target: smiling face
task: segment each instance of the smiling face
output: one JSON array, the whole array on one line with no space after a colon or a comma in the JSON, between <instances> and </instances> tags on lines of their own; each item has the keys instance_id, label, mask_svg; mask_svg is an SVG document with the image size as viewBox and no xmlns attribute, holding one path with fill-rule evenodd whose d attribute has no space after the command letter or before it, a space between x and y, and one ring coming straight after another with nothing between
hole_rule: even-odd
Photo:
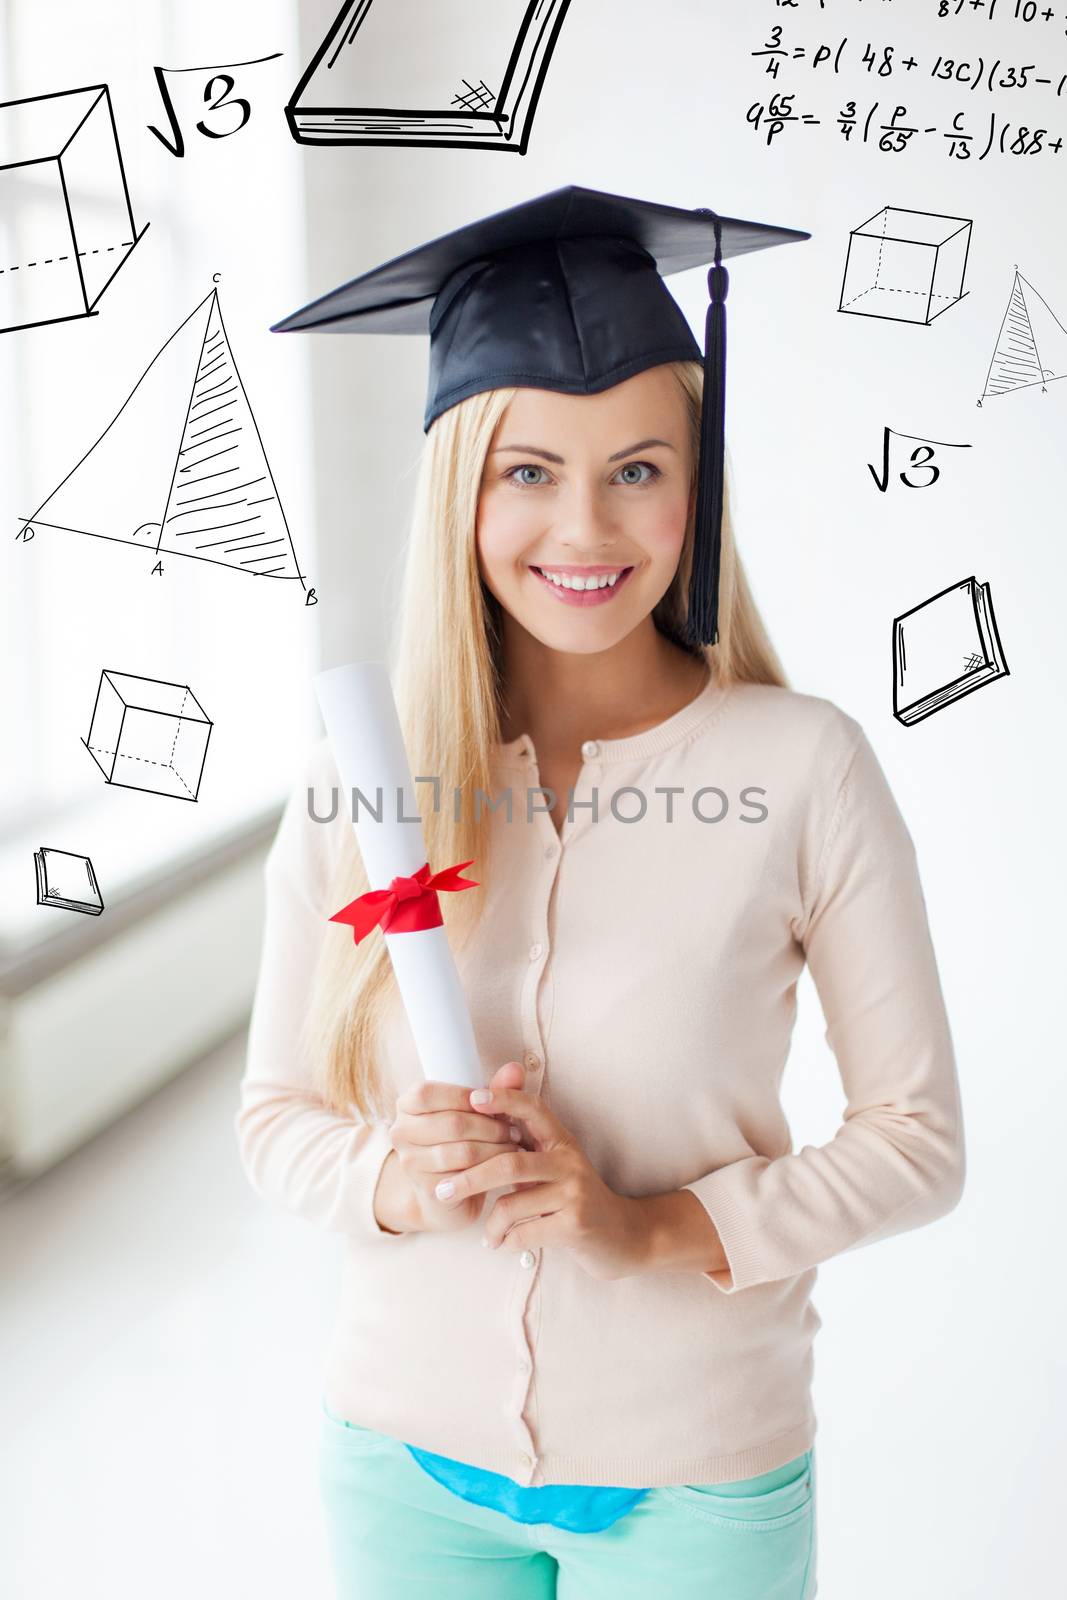
<instances>
[{"instance_id":1,"label":"smiling face","mask_svg":"<svg viewBox=\"0 0 1067 1600\"><path fill-rule=\"evenodd\" d=\"M487 455L479 493L477 543L480 576L504 609L526 631L551 649L573 653L605 651L645 620L670 586L680 560L690 507L692 468L689 414L685 397L670 368L661 364L595 395L570 395L534 388L519 389L504 413Z\"/></svg>"}]
</instances>

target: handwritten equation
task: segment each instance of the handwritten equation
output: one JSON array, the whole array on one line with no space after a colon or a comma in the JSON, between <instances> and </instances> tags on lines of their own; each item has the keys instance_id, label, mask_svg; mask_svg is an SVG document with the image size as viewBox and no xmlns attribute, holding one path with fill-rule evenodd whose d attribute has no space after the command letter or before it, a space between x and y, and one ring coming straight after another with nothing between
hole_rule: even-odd
<instances>
[{"instance_id":1,"label":"handwritten equation","mask_svg":"<svg viewBox=\"0 0 1067 1600\"><path fill-rule=\"evenodd\" d=\"M172 156L182 160L186 153L185 137L168 76L185 75L181 81L191 84L200 97L200 106L207 109L195 123L195 130L208 140L219 141L241 131L252 117L251 101L233 94L238 84L234 72L279 59L281 51L248 61L217 66L181 68L153 67L156 82L166 115L167 131L148 123L149 130Z\"/></svg>"},{"instance_id":2,"label":"handwritten equation","mask_svg":"<svg viewBox=\"0 0 1067 1600\"><path fill-rule=\"evenodd\" d=\"M902 455L906 452L906 443L916 442L917 448L908 453L906 462L897 475L901 484L910 489L923 489L933 487L940 477L942 470L934 459L936 449L971 449L972 445L930 440L923 437L902 434L885 426L883 432L882 460L880 469L868 462L867 467L879 492L885 493L891 484L891 440L898 440L898 453ZM929 477L920 477L927 472Z\"/></svg>"},{"instance_id":3,"label":"handwritten equation","mask_svg":"<svg viewBox=\"0 0 1067 1600\"><path fill-rule=\"evenodd\" d=\"M853 44L850 52L847 35L835 45L821 43L810 50L806 45L785 45L783 26L777 25L770 30L772 36L761 47L750 52L753 58L764 61L766 74L778 77L782 62L803 62L810 71L828 70L837 75L845 68L863 69L870 75L886 78L915 71L923 66L917 57L892 45ZM1058 99L1067 87L1067 71L1058 76L1040 75L1037 64L1006 62L1000 56L989 62L980 54L974 62L938 54L925 73L932 81L963 85L972 91L984 88L991 93L1003 90L1048 87Z\"/></svg>"},{"instance_id":4,"label":"handwritten equation","mask_svg":"<svg viewBox=\"0 0 1067 1600\"><path fill-rule=\"evenodd\" d=\"M878 119L881 103L875 102L862 114L855 101L848 101L835 116L836 127L845 142L872 143L883 153L900 153L933 135L945 141L943 148L947 156L964 161L976 153L980 161L992 153L1015 156L1059 155L1065 143L1060 135L1051 138L1048 128L1016 124L991 112L986 126L977 133L966 126L964 112L957 112L948 126L924 125L908 120L908 107L898 105ZM762 132L768 146L791 126L820 126L823 120L808 112L794 109L795 94L775 94L766 102L754 102L747 110L746 120L754 130Z\"/></svg>"},{"instance_id":5,"label":"handwritten equation","mask_svg":"<svg viewBox=\"0 0 1067 1600\"><path fill-rule=\"evenodd\" d=\"M1035 0L932 0L937 5L936 18L943 19L962 17L967 20L982 20L991 22L999 17L1000 22L1017 22L1025 24L1067 22L1067 12L1061 13ZM776 9L805 10L800 0L774 0ZM826 0L807 0L810 7L826 11Z\"/></svg>"},{"instance_id":6,"label":"handwritten equation","mask_svg":"<svg viewBox=\"0 0 1067 1600\"><path fill-rule=\"evenodd\" d=\"M772 24L749 52L752 62L776 83L758 92L745 112L748 125L769 147L796 128L827 127L852 147L869 146L883 154L902 154L913 147L942 152L951 160L1060 154L1067 130L1067 73L1056 35L1067 20L1067 12L1029 0L911 0L921 11L927 37L907 39L907 26L918 19L906 6L883 0L877 12L879 22L905 31L904 41L822 32L822 23L802 14L802 0L774 0L775 9L797 12L794 22ZM961 97L979 95L994 107L989 114L964 111ZM994 49L986 48L994 36L981 27L996 17L1001 25ZM812 11L826 12L825 0L811 0ZM868 98L859 87L866 81L875 92ZM980 30L966 31L966 22L976 19ZM944 19L943 29L930 19Z\"/></svg>"},{"instance_id":7,"label":"handwritten equation","mask_svg":"<svg viewBox=\"0 0 1067 1600\"><path fill-rule=\"evenodd\" d=\"M997 18L999 9L1000 21L1016 21L1026 24L1039 23L1067 22L1067 13L1060 13L1036 0L1001 0L938 0L937 17L941 19L962 16L969 20L983 20L990 22Z\"/></svg>"}]
</instances>

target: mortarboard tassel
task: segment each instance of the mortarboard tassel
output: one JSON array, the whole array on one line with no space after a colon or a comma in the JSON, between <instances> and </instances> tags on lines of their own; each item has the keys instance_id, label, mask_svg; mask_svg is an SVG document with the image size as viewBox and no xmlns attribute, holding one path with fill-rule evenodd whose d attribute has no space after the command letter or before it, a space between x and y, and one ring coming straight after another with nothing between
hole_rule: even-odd
<instances>
[{"instance_id":1,"label":"mortarboard tassel","mask_svg":"<svg viewBox=\"0 0 1067 1600\"><path fill-rule=\"evenodd\" d=\"M700 454L693 557L688 606L687 634L692 644L715 644L718 639L718 602L724 472L726 326L725 303L728 286L728 272L721 260L721 221L716 215L714 221L716 243L714 263L708 273L709 306L705 317L704 376L700 434Z\"/></svg>"}]
</instances>

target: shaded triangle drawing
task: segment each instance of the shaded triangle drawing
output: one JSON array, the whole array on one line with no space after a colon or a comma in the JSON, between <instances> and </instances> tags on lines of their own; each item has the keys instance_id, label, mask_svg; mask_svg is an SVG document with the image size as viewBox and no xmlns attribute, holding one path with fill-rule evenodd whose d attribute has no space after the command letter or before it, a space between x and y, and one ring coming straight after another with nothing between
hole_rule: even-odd
<instances>
[{"instance_id":1,"label":"shaded triangle drawing","mask_svg":"<svg viewBox=\"0 0 1067 1600\"><path fill-rule=\"evenodd\" d=\"M1026 387L1043 386L1067 375L1067 330L1033 286L1016 270L1013 285L983 389L982 399Z\"/></svg>"},{"instance_id":2,"label":"shaded triangle drawing","mask_svg":"<svg viewBox=\"0 0 1067 1600\"><path fill-rule=\"evenodd\" d=\"M109 425L22 528L55 528L132 544L154 553L195 557L254 575L296 580L304 585L281 502L223 322L217 291L213 289L160 348Z\"/></svg>"}]
</instances>

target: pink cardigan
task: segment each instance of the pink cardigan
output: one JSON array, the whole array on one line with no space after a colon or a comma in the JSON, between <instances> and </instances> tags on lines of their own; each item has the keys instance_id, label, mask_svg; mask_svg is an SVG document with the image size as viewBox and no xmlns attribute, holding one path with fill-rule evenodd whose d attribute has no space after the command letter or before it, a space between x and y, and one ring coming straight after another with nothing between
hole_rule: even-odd
<instances>
[{"instance_id":1,"label":"pink cardigan","mask_svg":"<svg viewBox=\"0 0 1067 1600\"><path fill-rule=\"evenodd\" d=\"M830 701L776 687L712 682L686 708L631 738L585 741L573 812L559 839L548 815L525 804L539 777L529 736L497 747L494 793L514 798L494 813L493 856L476 937L458 959L487 1076L509 1058L525 1061L528 1088L544 1095L613 1189L634 1196L691 1188L716 1223L730 1267L724 1274L660 1270L605 1282L588 1277L565 1248L486 1252L479 1223L452 1233L387 1234L373 1218L373 1192L390 1147L386 1125L328 1113L297 1058L298 1026L320 940L352 937L330 921L329 868L351 813L341 792L334 822L309 820L308 786L318 815L328 815L338 775L325 739L314 747L268 857L265 941L236 1126L244 1169L262 1197L344 1237L343 1285L323 1388L331 1408L349 1420L532 1486L563 1482L637 1487L746 1478L784 1464L812 1445L816 1427L810 1392L818 1314L810 1298L820 1261L944 1216L960 1199L965 1163L959 1084L912 841L863 728ZM805 960L816 984L848 1106L830 1141L794 1152L779 1096ZM400 1001L388 1012L379 1062L394 1095L422 1076Z\"/></svg>"}]
</instances>

